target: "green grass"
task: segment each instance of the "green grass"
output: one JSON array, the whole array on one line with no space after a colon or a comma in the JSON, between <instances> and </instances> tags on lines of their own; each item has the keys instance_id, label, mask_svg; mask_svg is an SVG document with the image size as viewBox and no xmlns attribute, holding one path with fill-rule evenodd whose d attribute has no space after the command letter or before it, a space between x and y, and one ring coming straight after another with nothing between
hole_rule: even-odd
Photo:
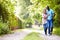
<instances>
[{"instance_id":1,"label":"green grass","mask_svg":"<svg viewBox=\"0 0 60 40\"><path fill-rule=\"evenodd\" d=\"M22 40L43 40L43 38L39 36L39 33L38 33L33 32L29 34Z\"/></svg>"},{"instance_id":2,"label":"green grass","mask_svg":"<svg viewBox=\"0 0 60 40\"><path fill-rule=\"evenodd\" d=\"M58 27L54 28L54 32L53 33L60 36L60 27L56 28Z\"/></svg>"}]
</instances>

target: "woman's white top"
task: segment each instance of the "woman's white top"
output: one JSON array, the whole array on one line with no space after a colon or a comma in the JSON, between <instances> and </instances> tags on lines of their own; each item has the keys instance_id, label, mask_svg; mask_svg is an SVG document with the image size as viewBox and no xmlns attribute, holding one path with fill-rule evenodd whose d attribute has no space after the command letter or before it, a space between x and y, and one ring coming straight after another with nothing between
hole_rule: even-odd
<instances>
[{"instance_id":1,"label":"woman's white top","mask_svg":"<svg viewBox=\"0 0 60 40\"><path fill-rule=\"evenodd\" d=\"M42 24L48 23L47 22L47 16L48 18L47 14L44 14L43 12L42 17Z\"/></svg>"}]
</instances>

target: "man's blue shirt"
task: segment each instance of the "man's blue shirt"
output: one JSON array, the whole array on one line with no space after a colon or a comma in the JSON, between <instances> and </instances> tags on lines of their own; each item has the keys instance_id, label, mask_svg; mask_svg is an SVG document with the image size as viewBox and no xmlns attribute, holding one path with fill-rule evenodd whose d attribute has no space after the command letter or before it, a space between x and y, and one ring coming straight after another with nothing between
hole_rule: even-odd
<instances>
[{"instance_id":1,"label":"man's blue shirt","mask_svg":"<svg viewBox=\"0 0 60 40\"><path fill-rule=\"evenodd\" d=\"M47 14L49 15L47 19L50 20L53 18L54 12L51 8L49 11L47 9Z\"/></svg>"}]
</instances>

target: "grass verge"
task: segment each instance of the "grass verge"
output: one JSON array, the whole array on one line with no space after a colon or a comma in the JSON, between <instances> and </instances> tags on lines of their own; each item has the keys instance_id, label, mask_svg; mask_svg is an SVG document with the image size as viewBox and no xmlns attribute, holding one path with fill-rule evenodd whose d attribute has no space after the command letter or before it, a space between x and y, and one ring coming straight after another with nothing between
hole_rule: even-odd
<instances>
[{"instance_id":1,"label":"grass verge","mask_svg":"<svg viewBox=\"0 0 60 40\"><path fill-rule=\"evenodd\" d=\"M60 36L60 27L57 28L56 26L54 29L54 32L53 33Z\"/></svg>"},{"instance_id":2,"label":"grass verge","mask_svg":"<svg viewBox=\"0 0 60 40\"><path fill-rule=\"evenodd\" d=\"M33 32L29 34L22 40L43 40L43 38L39 36L39 33Z\"/></svg>"}]
</instances>

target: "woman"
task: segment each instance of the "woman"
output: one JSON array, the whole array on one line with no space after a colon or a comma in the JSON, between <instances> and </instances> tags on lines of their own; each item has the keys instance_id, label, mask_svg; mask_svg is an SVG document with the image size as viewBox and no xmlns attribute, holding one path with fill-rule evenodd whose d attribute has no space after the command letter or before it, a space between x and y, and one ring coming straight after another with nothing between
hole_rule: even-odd
<instances>
[{"instance_id":1,"label":"woman","mask_svg":"<svg viewBox=\"0 0 60 40\"><path fill-rule=\"evenodd\" d=\"M46 9L43 10L42 20L44 29L45 35L47 35L47 18L48 16L46 12Z\"/></svg>"}]
</instances>

